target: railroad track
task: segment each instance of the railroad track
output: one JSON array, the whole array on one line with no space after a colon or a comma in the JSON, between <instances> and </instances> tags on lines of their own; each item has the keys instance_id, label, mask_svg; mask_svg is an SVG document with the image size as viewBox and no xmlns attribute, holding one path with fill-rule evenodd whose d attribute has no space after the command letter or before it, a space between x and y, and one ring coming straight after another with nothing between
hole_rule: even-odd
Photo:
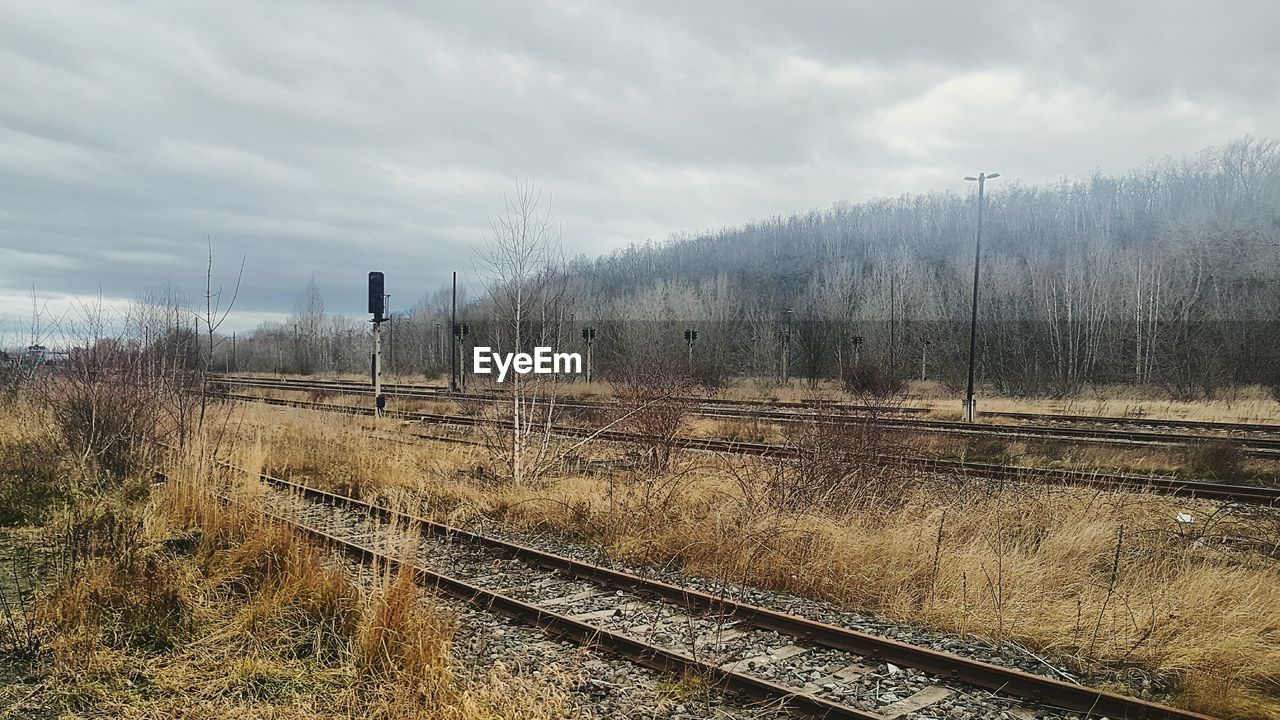
<instances>
[{"instance_id":1,"label":"railroad track","mask_svg":"<svg viewBox=\"0 0 1280 720\"><path fill-rule=\"evenodd\" d=\"M1086 416L1001 413L1000 416L1048 421L1054 424L1030 425L976 424L896 415L901 409L891 411L859 405L835 404L826 407L833 413L827 419L833 422L856 418L858 413L875 413L876 424L907 432L922 432L972 437L1025 438L1142 446L1178 447L1207 442L1227 443L1246 456L1280 459L1280 426L1234 423L1203 423L1192 421L1141 421L1118 418L1090 418ZM791 403L784 409L745 404L739 401L705 400L691 406L689 412L697 416L720 419L743 419L775 423L785 423L806 420L805 411L815 409L813 404ZM267 389L369 394L369 386L362 383L342 381L314 381L224 378L230 384ZM447 393L444 388L389 384L383 386L386 395L430 399L492 401L493 395L474 393ZM617 410L607 403L561 398L556 404L564 409ZM1172 426L1199 429L1198 433L1132 429L1120 426L1128 423L1148 428ZM1086 421L1094 426L1083 426Z\"/></svg>"},{"instance_id":2,"label":"railroad track","mask_svg":"<svg viewBox=\"0 0 1280 720\"><path fill-rule=\"evenodd\" d=\"M1104 488L1261 505L1280 505L1280 488L1230 485L1165 477L1132 475L1052 468L1039 468L909 456L877 456L875 461L913 466L929 472L1009 480ZM793 457L798 451L790 446L712 438L682 437L674 440L673 445L682 449L741 455L768 457ZM487 424L508 425L507 421L483 419L471 416L387 410L387 416L415 422L473 428ZM373 409L299 400L288 400L224 393L220 396L230 400L261 403L339 413L372 416ZM565 437L627 443L652 443L652 438L624 431L557 425L552 432ZM432 435L435 440L449 440Z\"/></svg>"},{"instance_id":3,"label":"railroad track","mask_svg":"<svg viewBox=\"0 0 1280 720\"><path fill-rule=\"evenodd\" d=\"M816 717L867 720L928 717L929 708L959 706L976 699L981 714L997 709L1019 718L1064 718L1089 717L1210 720L1207 716L821 622L593 564L500 539L463 530L260 473L259 479L269 491L254 504L274 520L290 525L304 535L360 561L397 568L407 562L420 585L537 627L552 637L612 653L663 673L695 674L718 686ZM416 554L409 558L385 550L405 547L397 533L419 534Z\"/></svg>"}]
</instances>

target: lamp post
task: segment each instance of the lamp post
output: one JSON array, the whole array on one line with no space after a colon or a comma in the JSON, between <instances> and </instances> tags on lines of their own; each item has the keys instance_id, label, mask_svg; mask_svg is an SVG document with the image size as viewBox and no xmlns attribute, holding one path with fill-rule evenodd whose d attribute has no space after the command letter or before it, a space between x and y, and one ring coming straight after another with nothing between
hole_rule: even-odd
<instances>
[{"instance_id":1,"label":"lamp post","mask_svg":"<svg viewBox=\"0 0 1280 720\"><path fill-rule=\"evenodd\" d=\"M967 422L974 422L976 413L974 395L976 344L976 329L978 298L978 285L980 273L981 241L982 237L984 202L985 204L984 187L985 181L999 177L999 173L979 173L978 177L966 176L965 181L976 181L978 185L978 205L975 250L974 276L972 294L970 340L967 391L965 406L965 417Z\"/></svg>"}]
</instances>

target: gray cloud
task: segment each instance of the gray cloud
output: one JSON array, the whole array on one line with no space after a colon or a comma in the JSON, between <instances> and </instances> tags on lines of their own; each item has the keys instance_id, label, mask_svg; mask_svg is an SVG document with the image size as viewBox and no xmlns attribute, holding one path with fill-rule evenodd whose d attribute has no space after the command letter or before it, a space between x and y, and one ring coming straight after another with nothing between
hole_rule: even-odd
<instances>
[{"instance_id":1,"label":"gray cloud","mask_svg":"<svg viewBox=\"0 0 1280 720\"><path fill-rule=\"evenodd\" d=\"M1041 182L1098 168L1121 171L1154 156L1183 154L1248 133L1274 136L1280 116L1275 28L1280 26L1280 7L1273 3L1172 3L1156 12L1136 4L1090 2L890 3L428 3L37 3L3 0L0 11L0 317L11 329L29 309L29 288L56 298L86 294L125 299L144 286L171 282L196 293L207 237L227 273L248 256L240 326L290 308L293 296L314 273L334 311L359 312L364 271L384 268L395 303L406 303L446 281L449 269L471 270L471 252L517 178L535 180L552 195L568 252L598 253L632 242L846 200L913 191L963 190L959 175L992 168L1025 182Z\"/></svg>"}]
</instances>

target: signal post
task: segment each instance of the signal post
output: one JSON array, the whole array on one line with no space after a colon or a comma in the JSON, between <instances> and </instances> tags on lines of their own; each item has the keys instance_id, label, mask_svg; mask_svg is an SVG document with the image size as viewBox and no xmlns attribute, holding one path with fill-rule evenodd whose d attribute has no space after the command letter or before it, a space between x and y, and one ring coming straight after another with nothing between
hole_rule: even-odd
<instances>
[{"instance_id":1,"label":"signal post","mask_svg":"<svg viewBox=\"0 0 1280 720\"><path fill-rule=\"evenodd\" d=\"M386 307L386 298L390 296L384 293L384 273L371 270L368 275L368 311L373 317L371 321L373 325L372 335L373 345L371 357L371 378L374 390L375 408L375 417L382 417L385 407L385 397L382 391L382 369L380 336L382 323L389 321L384 315Z\"/></svg>"}]
</instances>

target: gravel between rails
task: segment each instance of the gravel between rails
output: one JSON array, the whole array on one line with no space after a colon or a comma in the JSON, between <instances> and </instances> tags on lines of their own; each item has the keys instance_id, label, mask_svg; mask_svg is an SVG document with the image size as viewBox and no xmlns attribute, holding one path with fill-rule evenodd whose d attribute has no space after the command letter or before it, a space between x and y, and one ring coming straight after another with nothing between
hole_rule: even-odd
<instances>
[{"instance_id":1,"label":"gravel between rails","mask_svg":"<svg viewBox=\"0 0 1280 720\"><path fill-rule=\"evenodd\" d=\"M717 664L735 663L735 669L857 708L909 719L1082 718L1080 714L1033 707L1020 700L833 649L812 645L766 630L736 624L726 618L683 613L679 606L565 576L470 545L435 536L411 537L402 529L349 509L322 505L278 489L266 490L262 502L273 512L394 555L416 550L417 562L426 568L619 632ZM602 717L774 717L778 709L754 707L739 700L724 704L717 693L672 693L673 682L633 664L549 640L535 629L515 625L496 615L467 608L459 612L464 626L457 644L464 662L486 667L499 660L522 667L538 668L543 664L582 669L574 691L589 696L590 714ZM1043 674L1045 667L1035 659L903 625L874 620L787 595L735 588L731 597L783 611ZM642 574L586 548L543 536L533 539L541 549ZM714 594L726 590L722 583L670 574L659 576ZM896 714L906 700L925 690L936 697L923 709ZM487 526L483 532L527 543L532 539Z\"/></svg>"}]
</instances>

